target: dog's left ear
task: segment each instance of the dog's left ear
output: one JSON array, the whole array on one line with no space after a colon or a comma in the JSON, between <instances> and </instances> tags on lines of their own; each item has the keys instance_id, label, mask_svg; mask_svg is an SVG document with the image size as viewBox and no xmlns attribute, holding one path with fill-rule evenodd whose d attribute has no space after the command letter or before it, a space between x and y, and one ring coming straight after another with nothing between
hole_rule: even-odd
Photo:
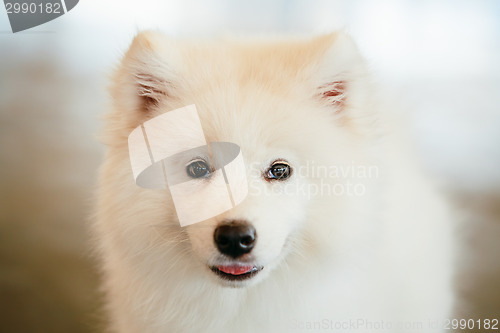
<instances>
[{"instance_id":1,"label":"dog's left ear","mask_svg":"<svg viewBox=\"0 0 500 333\"><path fill-rule=\"evenodd\" d=\"M354 108L361 103L365 97L367 80L367 72L364 60L352 39L346 34L342 32L339 32L321 36L315 41L321 48L319 50L321 58L314 64L314 83L316 87L316 95L324 105L332 107L337 114L346 109Z\"/></svg>"},{"instance_id":2,"label":"dog's left ear","mask_svg":"<svg viewBox=\"0 0 500 333\"><path fill-rule=\"evenodd\" d=\"M129 49L123 58L116 72L111 89L115 104L115 108L120 112L122 117L143 119L152 116L158 106L165 100L175 98L175 87L178 83L174 68L176 56L174 41L161 33L153 31L146 31L138 34L134 39Z\"/></svg>"}]
</instances>

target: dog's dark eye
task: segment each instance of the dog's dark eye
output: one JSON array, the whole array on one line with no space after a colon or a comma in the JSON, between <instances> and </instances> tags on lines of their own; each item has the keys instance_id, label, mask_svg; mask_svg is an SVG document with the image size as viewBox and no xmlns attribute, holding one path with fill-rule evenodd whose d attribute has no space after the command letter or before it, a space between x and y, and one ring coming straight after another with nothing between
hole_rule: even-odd
<instances>
[{"instance_id":1,"label":"dog's dark eye","mask_svg":"<svg viewBox=\"0 0 500 333\"><path fill-rule=\"evenodd\" d=\"M289 165L285 163L281 162L278 162L274 164L267 170L265 177L269 180L283 180L287 179L290 175L291 173L291 169Z\"/></svg>"},{"instance_id":2,"label":"dog's dark eye","mask_svg":"<svg viewBox=\"0 0 500 333\"><path fill-rule=\"evenodd\" d=\"M210 168L206 162L202 160L195 160L187 165L186 168L187 175L193 178L199 178L206 177L210 172Z\"/></svg>"}]
</instances>

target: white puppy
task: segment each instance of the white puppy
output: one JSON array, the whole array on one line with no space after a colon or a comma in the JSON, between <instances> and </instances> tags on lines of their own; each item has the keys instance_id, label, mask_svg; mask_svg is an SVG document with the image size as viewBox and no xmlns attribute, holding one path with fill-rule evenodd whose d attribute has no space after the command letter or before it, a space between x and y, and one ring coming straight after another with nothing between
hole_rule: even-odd
<instances>
[{"instance_id":1,"label":"white puppy","mask_svg":"<svg viewBox=\"0 0 500 333\"><path fill-rule=\"evenodd\" d=\"M145 32L137 36L116 72L112 88L114 107L109 114L103 138L108 150L100 177L97 216L94 229L102 262L103 288L106 295L112 331L121 333L210 332L380 331L439 331L452 306L451 275L451 242L448 210L439 196L419 173L398 134L398 125L375 97L365 64L350 38L341 33L305 38L207 42L174 40L156 32ZM163 113L191 104L196 105L207 142L235 142L241 149L246 167L249 193L244 201L232 209L199 223L180 227L170 191L146 189L137 186L132 175L126 137L140 124ZM204 179L209 184L212 167L209 161L192 155L193 162L186 167L187 176ZM192 197L196 203L214 199L199 194Z\"/></svg>"}]
</instances>

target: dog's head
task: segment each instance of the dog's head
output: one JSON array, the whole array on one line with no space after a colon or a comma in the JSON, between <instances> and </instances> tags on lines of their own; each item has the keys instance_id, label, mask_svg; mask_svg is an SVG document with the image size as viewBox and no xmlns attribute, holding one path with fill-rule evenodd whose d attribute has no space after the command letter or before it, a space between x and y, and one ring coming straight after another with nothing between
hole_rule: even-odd
<instances>
[{"instance_id":1,"label":"dog's head","mask_svg":"<svg viewBox=\"0 0 500 333\"><path fill-rule=\"evenodd\" d=\"M104 172L119 183L116 201L122 214L122 236L127 238L132 251L164 251L193 259L188 263L178 257L156 261L168 271L174 265L195 266L224 285L245 286L261 280L296 253L306 257L321 247L329 248L343 237L336 229L348 204L339 196L332 195L332 189L324 196L325 186L333 186L338 180L313 171L336 165L348 165L362 155L359 149L367 120L365 68L356 48L346 35L337 33L311 38L215 42L177 41L155 32L145 32L137 36L116 73L112 89L114 109L109 118L105 140L111 148ZM195 103L207 142L232 142L240 147L246 168L248 194L244 201L230 210L204 221L185 227L179 227L171 195L168 190L151 190L139 188L134 185L127 154L127 136L135 127L160 114ZM200 180L201 187L210 184L213 167L202 155L185 156L185 172L189 177ZM208 199L202 189L193 199L202 206Z\"/></svg>"}]
</instances>

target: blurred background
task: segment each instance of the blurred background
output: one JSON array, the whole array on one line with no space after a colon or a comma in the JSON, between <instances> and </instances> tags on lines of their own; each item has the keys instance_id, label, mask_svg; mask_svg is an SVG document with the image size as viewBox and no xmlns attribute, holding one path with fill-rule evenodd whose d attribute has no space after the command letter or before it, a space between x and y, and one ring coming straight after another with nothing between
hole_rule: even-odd
<instances>
[{"instance_id":1,"label":"blurred background","mask_svg":"<svg viewBox=\"0 0 500 333\"><path fill-rule=\"evenodd\" d=\"M467 217L459 227L462 249L458 255L460 267L456 285L461 297L456 312L458 318L500 318L500 157L500 0L344 0L282 0L268 1L192 0L164 1L144 0L140 2L84 0L64 16L38 27L12 34L5 9L0 7L0 332L16 333L45 332L100 332L101 315L96 272L90 256L87 228L98 166L104 149L94 137L100 127L99 117L110 104L106 90L109 74L138 30L157 27L174 36L192 35L209 36L224 33L319 33L344 28L353 35L385 90L403 106L401 111L408 115L426 169L434 175Z\"/></svg>"}]
</instances>

